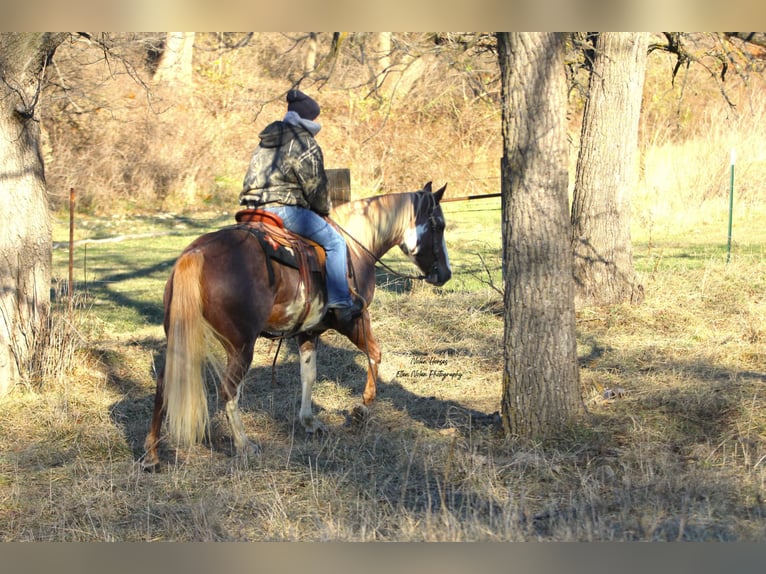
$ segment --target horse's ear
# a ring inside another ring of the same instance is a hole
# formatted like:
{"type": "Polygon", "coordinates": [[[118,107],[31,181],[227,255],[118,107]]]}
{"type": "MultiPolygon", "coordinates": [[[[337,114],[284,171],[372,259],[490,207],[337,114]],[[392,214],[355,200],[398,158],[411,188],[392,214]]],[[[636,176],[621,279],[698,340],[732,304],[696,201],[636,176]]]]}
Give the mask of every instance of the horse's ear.
{"type": "Polygon", "coordinates": [[[436,201],[436,204],[440,202],[443,196],[447,186],[446,182],[441,188],[434,193],[434,197],[436,201]]]}
{"type": "Polygon", "coordinates": [[[432,182],[430,181],[423,186],[423,190],[428,192],[431,193],[432,189],[432,182]]]}

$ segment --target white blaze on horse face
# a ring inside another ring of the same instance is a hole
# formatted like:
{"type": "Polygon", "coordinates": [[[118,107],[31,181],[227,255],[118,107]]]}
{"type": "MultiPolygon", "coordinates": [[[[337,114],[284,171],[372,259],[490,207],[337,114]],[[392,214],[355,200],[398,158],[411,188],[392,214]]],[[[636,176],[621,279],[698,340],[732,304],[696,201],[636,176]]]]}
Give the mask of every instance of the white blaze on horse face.
{"type": "Polygon", "coordinates": [[[416,226],[408,228],[405,232],[404,237],[404,245],[406,246],[407,250],[410,255],[415,255],[418,253],[421,241],[421,238],[428,228],[427,224],[420,224],[416,226]]]}

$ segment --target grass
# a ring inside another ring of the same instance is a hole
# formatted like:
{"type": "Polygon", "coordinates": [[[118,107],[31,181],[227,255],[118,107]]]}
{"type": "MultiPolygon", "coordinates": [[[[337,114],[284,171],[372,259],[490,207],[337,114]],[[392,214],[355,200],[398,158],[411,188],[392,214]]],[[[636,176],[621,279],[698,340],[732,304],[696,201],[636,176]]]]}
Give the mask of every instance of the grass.
{"type": "MultiPolygon", "coordinates": [[[[195,216],[170,214],[132,217],[126,216],[112,217],[78,216],[74,228],[75,247],[73,269],[76,288],[86,294],[89,304],[98,311],[97,315],[116,332],[132,332],[149,325],[162,323],[161,292],[171,267],[181,250],[197,236],[230,223],[233,217],[226,213],[203,213],[195,216]]],[[[499,230],[499,197],[472,202],[467,209],[458,203],[445,203],[445,216],[450,223],[448,244],[453,264],[464,271],[443,288],[447,291],[473,291],[487,286],[490,275],[495,284],[500,284],[501,248],[499,231],[486,234],[485,229],[499,230]]],[[[56,281],[67,281],[69,226],[68,215],[60,214],[55,220],[54,231],[56,281]]],[[[412,271],[411,262],[396,248],[384,258],[394,269],[407,273],[412,271]]],[[[401,289],[395,276],[382,277],[392,289],[401,289]]]]}
{"type": "MultiPolygon", "coordinates": [[[[636,235],[636,260],[647,290],[644,305],[579,310],[578,332],[582,393],[590,414],[588,423],[547,444],[504,438],[496,423],[501,387],[503,325],[496,294],[469,263],[483,241],[499,242],[472,204],[454,204],[447,215],[455,276],[453,289],[416,285],[403,292],[399,286],[380,281],[373,310],[374,327],[384,347],[379,394],[367,422],[353,425],[348,412],[360,399],[366,362],[343,338],[328,332],[320,349],[314,405],[330,431],[320,439],[308,439],[295,421],[300,399],[296,347],[283,345],[272,384],[273,344],[260,340],[242,398],[245,428],[262,447],[262,455],[247,464],[235,458],[216,392],[212,388],[213,436],[210,443],[184,451],[165,446],[162,473],[146,474],[137,465],[151,414],[155,366],[163,354],[160,297],[171,260],[190,239],[220,222],[220,215],[200,216],[197,224],[179,228],[175,219],[123,219],[113,233],[168,233],[118,242],[88,243],[86,290],[84,243],[79,244],[75,267],[79,293],[72,313],[60,298],[60,354],[58,375],[18,389],[0,403],[0,523],[5,541],[316,540],[375,541],[639,540],[762,541],[765,534],[763,496],[766,477],[766,420],[762,388],[766,375],[766,298],[763,249],[737,241],[732,262],[726,264],[717,226],[705,227],[690,241],[636,235]],[[479,225],[487,236],[461,250],[461,232],[473,237],[479,225]]],[[[107,228],[107,220],[79,220],[80,240],[107,228]]],[[[66,249],[53,253],[56,279],[66,278],[66,249]]],[[[69,233],[63,217],[55,226],[56,242],[69,233]]]]}

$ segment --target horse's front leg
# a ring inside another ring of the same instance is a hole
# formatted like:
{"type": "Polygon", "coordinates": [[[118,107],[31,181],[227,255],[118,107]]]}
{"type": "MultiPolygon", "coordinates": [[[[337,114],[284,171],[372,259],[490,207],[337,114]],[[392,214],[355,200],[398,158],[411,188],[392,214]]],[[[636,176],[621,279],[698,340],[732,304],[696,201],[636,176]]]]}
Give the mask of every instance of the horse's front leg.
{"type": "Polygon", "coordinates": [[[312,400],[311,398],[313,386],[316,381],[316,353],[318,340],[318,336],[304,335],[298,336],[301,383],[302,392],[301,397],[301,404],[299,414],[301,424],[307,433],[312,434],[318,431],[323,431],[327,429],[322,422],[314,416],[312,406],[312,400]]]}

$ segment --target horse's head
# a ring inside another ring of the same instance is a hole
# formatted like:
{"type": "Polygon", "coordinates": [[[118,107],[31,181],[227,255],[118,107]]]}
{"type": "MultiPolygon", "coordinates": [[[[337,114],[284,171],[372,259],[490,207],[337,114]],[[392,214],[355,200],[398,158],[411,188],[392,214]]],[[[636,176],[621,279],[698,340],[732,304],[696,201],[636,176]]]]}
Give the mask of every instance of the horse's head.
{"type": "Polygon", "coordinates": [[[432,192],[430,181],[423,188],[414,194],[414,216],[412,225],[406,232],[400,247],[405,254],[413,261],[424,275],[425,280],[429,283],[438,286],[445,284],[451,277],[451,270],[444,237],[445,221],[442,210],[439,204],[446,188],[446,184],[436,192],[432,192]]]}

